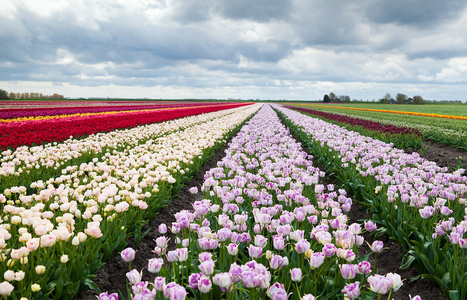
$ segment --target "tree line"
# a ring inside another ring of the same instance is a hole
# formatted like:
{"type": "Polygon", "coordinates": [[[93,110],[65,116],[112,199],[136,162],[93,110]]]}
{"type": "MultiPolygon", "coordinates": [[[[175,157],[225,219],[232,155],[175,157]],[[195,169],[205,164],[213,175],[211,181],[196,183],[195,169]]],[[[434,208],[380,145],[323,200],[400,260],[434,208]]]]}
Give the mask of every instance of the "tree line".
{"type": "MultiPolygon", "coordinates": [[[[387,92],[384,97],[378,100],[380,103],[389,104],[422,104],[426,102],[422,97],[423,96],[416,95],[412,97],[408,97],[407,95],[400,93],[397,94],[395,99],[387,92]]],[[[353,102],[359,100],[350,100],[350,96],[344,95],[337,96],[332,91],[329,95],[325,94],[323,99],[323,103],[348,103],[353,102]]]]}
{"type": "Polygon", "coordinates": [[[0,89],[0,100],[19,99],[26,99],[30,100],[39,99],[64,99],[66,98],[62,95],[55,93],[52,95],[45,95],[41,93],[33,92],[12,92],[8,93],[8,92],[2,89],[0,89]]]}

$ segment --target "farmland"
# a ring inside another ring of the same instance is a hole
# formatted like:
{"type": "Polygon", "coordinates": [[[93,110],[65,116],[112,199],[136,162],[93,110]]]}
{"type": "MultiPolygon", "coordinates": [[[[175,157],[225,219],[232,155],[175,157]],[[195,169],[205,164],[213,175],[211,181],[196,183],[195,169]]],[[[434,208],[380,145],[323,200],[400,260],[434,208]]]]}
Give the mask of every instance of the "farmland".
{"type": "MultiPolygon", "coordinates": [[[[418,152],[408,153],[400,149],[416,148],[412,140],[426,136],[420,124],[462,132],[466,120],[451,118],[433,123],[426,116],[294,105],[205,102],[113,101],[69,103],[16,101],[0,108],[1,169],[0,174],[2,221],[0,225],[1,273],[5,280],[0,285],[0,295],[31,299],[71,299],[80,292],[80,297],[152,299],[216,298],[235,299],[341,299],[345,296],[351,299],[396,298],[409,283],[396,272],[380,272],[379,258],[385,254],[385,245],[379,238],[384,234],[396,241],[404,255],[403,266],[415,269],[426,281],[432,281],[447,299],[466,299],[465,249],[467,245],[465,215],[467,179],[462,168],[447,168],[422,158],[418,152]],[[356,204],[369,213],[368,218],[352,220],[351,214],[356,204]],[[380,113],[397,117],[385,119],[392,127],[376,125],[383,117],[370,117],[380,113]],[[310,113],[309,108],[350,118],[310,113]],[[194,186],[190,186],[190,178],[198,178],[194,186]],[[399,116],[403,123],[394,124],[399,116]],[[307,108],[299,112],[297,106],[307,108]]],[[[448,107],[441,113],[462,117],[448,107]]],[[[388,110],[382,105],[367,107],[388,110]]]]}
{"type": "Polygon", "coordinates": [[[428,141],[434,141],[465,150],[467,150],[467,105],[423,105],[419,106],[409,105],[363,104],[351,104],[347,105],[294,103],[294,106],[346,116],[393,126],[413,128],[421,132],[424,138],[428,141]]]}

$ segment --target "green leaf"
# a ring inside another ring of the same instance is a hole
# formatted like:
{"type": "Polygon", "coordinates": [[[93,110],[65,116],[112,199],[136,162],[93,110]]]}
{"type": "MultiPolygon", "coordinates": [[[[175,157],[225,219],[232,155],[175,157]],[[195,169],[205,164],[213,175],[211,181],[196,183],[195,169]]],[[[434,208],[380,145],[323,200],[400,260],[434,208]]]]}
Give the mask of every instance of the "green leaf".
{"type": "Polygon", "coordinates": [[[83,283],[85,285],[89,287],[89,289],[94,290],[95,290],[99,293],[101,293],[100,289],[99,288],[95,282],[88,278],[86,278],[83,283]]]}
{"type": "Polygon", "coordinates": [[[415,257],[411,255],[409,255],[407,259],[407,261],[402,264],[401,264],[400,268],[401,270],[406,269],[415,261],[415,257]]]}

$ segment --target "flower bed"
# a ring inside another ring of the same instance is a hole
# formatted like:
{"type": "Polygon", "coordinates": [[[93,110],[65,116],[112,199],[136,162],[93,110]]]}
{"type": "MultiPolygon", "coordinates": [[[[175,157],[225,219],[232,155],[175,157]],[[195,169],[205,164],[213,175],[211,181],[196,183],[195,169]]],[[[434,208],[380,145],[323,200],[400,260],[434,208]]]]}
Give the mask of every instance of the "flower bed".
{"type": "Polygon", "coordinates": [[[44,299],[71,299],[83,285],[93,285],[90,278],[102,264],[102,261],[124,245],[126,237],[131,233],[138,241],[144,234],[141,229],[148,217],[152,217],[180,188],[182,183],[207,159],[214,148],[225,142],[224,138],[256,111],[259,104],[237,109],[237,114],[227,114],[154,139],[133,147],[125,147],[120,151],[115,150],[91,161],[63,169],[61,176],[30,183],[34,193],[27,193],[26,187],[12,187],[0,195],[3,211],[3,222],[0,226],[0,242],[1,256],[0,274],[6,274],[4,283],[0,283],[0,294],[5,296],[44,299]]]}
{"type": "Polygon", "coordinates": [[[168,108],[181,107],[204,106],[209,105],[225,105],[226,103],[219,102],[213,103],[175,103],[159,104],[159,103],[140,105],[135,104],[133,105],[127,105],[111,106],[107,105],[103,106],[85,106],[65,107],[61,106],[53,107],[44,107],[22,108],[8,108],[0,109],[0,120],[5,119],[28,118],[40,116],[53,116],[77,114],[92,113],[128,111],[168,108]]]}
{"type": "Polygon", "coordinates": [[[346,186],[365,200],[368,207],[381,224],[385,226],[391,235],[404,246],[410,255],[407,264],[413,263],[419,272],[425,277],[437,283],[451,299],[465,299],[467,292],[467,285],[464,279],[467,275],[464,268],[466,263],[465,256],[467,240],[463,235],[467,229],[465,213],[465,207],[467,191],[467,177],[463,176],[464,170],[460,169],[453,173],[448,173],[446,168],[440,168],[434,163],[421,158],[416,154],[407,154],[391,145],[348,131],[341,127],[327,123],[281,107],[274,106],[282,112],[296,132],[300,135],[323,164],[327,165],[346,186]]]}
{"type": "MultiPolygon", "coordinates": [[[[122,258],[130,263],[130,267],[127,276],[133,298],[180,299],[189,298],[264,299],[268,297],[274,299],[334,299],[342,297],[372,299],[376,293],[383,294],[395,292],[402,284],[398,275],[390,273],[385,276],[375,275],[370,262],[358,255],[358,249],[364,242],[360,234],[364,230],[375,230],[374,223],[368,222],[364,225],[347,223],[345,212],[350,210],[352,200],[346,196],[345,190],[334,191],[332,184],[326,187],[318,183],[319,177],[326,175],[312,165],[310,158],[292,137],[269,106],[264,107],[246,124],[231,142],[225,158],[218,162],[218,167],[207,172],[201,190],[192,189],[193,194],[202,193],[201,198],[193,204],[193,211],[181,211],[175,214],[176,222],[158,227],[161,234],[169,230],[176,235],[177,249],[167,251],[167,238],[163,236],[157,238],[155,252],[157,256],[148,262],[148,271],[156,274],[153,282],[141,282],[141,271],[131,269],[131,263],[135,253],[131,248],[121,252],[122,258]]],[[[100,295],[100,299],[118,298],[118,294],[106,292],[100,295]]],[[[377,253],[384,247],[378,241],[370,246],[377,253]]]]}
{"type": "Polygon", "coordinates": [[[388,124],[383,124],[378,122],[336,114],[295,106],[284,106],[287,108],[302,112],[310,115],[317,116],[325,120],[345,127],[349,130],[358,132],[364,135],[389,143],[393,143],[397,148],[406,149],[419,149],[422,145],[422,134],[417,129],[406,127],[401,127],[388,124]]]}
{"type": "Polygon", "coordinates": [[[71,136],[76,137],[93,134],[100,132],[107,132],[122,128],[129,128],[146,124],[165,121],[177,118],[242,106],[247,104],[240,104],[231,104],[190,108],[190,107],[156,110],[129,112],[114,114],[105,114],[78,116],[63,118],[47,118],[43,120],[25,121],[0,124],[0,149],[4,150],[8,148],[16,148],[23,145],[40,145],[44,143],[55,141],[63,141],[67,139],[71,136]]]}
{"type": "Polygon", "coordinates": [[[78,165],[84,162],[88,162],[95,158],[99,158],[107,152],[120,151],[128,147],[134,147],[140,144],[144,144],[149,140],[153,139],[217,118],[238,112],[240,108],[229,109],[198,115],[176,119],[164,122],[135,127],[128,129],[122,129],[109,132],[94,134],[81,139],[71,138],[66,140],[62,143],[53,142],[39,146],[28,147],[26,146],[19,147],[13,151],[9,150],[3,151],[0,157],[1,164],[0,171],[0,184],[3,189],[9,188],[13,186],[28,186],[30,182],[45,178],[57,177],[61,174],[61,170],[69,166],[78,165]]]}

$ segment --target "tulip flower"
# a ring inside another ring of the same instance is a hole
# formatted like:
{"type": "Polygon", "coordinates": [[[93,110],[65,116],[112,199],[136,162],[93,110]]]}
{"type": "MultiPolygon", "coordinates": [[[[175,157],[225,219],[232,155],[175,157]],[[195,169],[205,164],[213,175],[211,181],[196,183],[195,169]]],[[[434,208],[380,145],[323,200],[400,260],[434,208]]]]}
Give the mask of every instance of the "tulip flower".
{"type": "Polygon", "coordinates": [[[359,286],[360,282],[356,281],[358,282],[351,283],[346,285],[341,291],[343,293],[349,298],[351,299],[355,299],[359,297],[360,293],[360,288],[359,286]]]}
{"type": "Polygon", "coordinates": [[[344,264],[339,266],[340,268],[341,274],[344,279],[354,279],[357,273],[357,265],[351,264],[344,264]]]}
{"type": "Polygon", "coordinates": [[[294,268],[290,270],[291,276],[291,280],[295,282],[300,282],[302,278],[302,270],[299,268],[294,268]]]}
{"type": "Polygon", "coordinates": [[[369,276],[367,280],[370,285],[370,289],[374,292],[380,294],[386,294],[389,290],[394,281],[390,280],[392,279],[377,274],[369,276]]]}
{"type": "Polygon", "coordinates": [[[125,249],[121,252],[121,255],[122,259],[126,262],[130,262],[134,260],[135,258],[135,250],[129,247],[125,249]]]}

